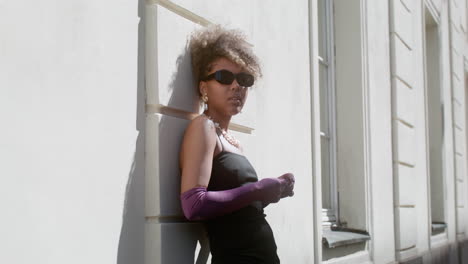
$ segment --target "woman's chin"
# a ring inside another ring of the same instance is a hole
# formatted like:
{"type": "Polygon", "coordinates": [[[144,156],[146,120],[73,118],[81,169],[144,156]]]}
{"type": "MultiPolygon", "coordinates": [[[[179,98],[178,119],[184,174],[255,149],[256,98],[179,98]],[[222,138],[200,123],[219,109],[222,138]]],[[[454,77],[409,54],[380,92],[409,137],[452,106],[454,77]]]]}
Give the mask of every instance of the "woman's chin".
{"type": "Polygon", "coordinates": [[[236,107],[235,107],[229,111],[231,113],[228,113],[232,116],[236,115],[240,113],[241,113],[242,109],[242,107],[240,106],[236,107]]]}

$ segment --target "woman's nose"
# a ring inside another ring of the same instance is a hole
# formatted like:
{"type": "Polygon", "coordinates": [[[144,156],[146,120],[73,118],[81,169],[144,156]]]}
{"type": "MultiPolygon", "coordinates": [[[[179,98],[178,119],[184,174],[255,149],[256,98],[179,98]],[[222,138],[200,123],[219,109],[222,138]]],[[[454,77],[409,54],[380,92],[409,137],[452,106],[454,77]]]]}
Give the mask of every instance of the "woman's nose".
{"type": "Polygon", "coordinates": [[[242,88],[237,81],[237,79],[233,79],[235,80],[233,81],[230,88],[231,90],[240,89],[242,88]]]}

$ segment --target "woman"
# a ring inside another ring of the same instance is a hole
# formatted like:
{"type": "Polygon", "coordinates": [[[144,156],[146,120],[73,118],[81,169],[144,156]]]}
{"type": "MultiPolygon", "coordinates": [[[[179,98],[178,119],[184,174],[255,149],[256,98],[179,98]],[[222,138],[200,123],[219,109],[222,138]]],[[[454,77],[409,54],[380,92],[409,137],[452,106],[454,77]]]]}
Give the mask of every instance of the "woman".
{"type": "Polygon", "coordinates": [[[270,203],[276,203],[282,198],[293,195],[294,176],[288,173],[276,178],[265,178],[258,181],[255,170],[243,154],[241,144],[227,131],[232,116],[241,112],[248,95],[248,89],[260,75],[259,63],[242,33],[234,30],[226,30],[219,26],[213,26],[193,33],[189,45],[192,58],[192,67],[200,97],[205,105],[205,112],[193,120],[186,129],[180,154],[181,177],[181,200],[184,213],[188,220],[203,220],[207,228],[213,264],[239,263],[279,263],[273,234],[262,209],[270,203]]]}

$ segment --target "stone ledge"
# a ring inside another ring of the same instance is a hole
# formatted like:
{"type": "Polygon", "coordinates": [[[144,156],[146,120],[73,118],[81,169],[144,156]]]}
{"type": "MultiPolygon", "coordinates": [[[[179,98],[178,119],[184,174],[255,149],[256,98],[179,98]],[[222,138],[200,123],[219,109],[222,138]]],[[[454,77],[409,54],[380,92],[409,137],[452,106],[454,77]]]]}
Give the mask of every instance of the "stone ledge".
{"type": "Polygon", "coordinates": [[[344,228],[333,227],[330,229],[324,229],[322,236],[322,243],[329,248],[333,248],[341,246],[353,244],[360,243],[370,240],[371,238],[366,231],[357,230],[344,228]]]}

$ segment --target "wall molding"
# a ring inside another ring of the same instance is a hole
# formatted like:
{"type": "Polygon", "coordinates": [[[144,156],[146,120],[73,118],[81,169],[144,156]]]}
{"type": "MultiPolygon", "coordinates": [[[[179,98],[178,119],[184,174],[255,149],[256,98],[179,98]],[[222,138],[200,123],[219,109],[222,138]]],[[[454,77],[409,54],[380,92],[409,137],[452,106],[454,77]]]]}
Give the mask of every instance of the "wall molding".
{"type": "Polygon", "coordinates": [[[397,121],[397,122],[402,124],[408,127],[409,128],[414,129],[414,125],[410,124],[409,122],[397,117],[394,117],[393,120],[397,121]]]}
{"type": "Polygon", "coordinates": [[[396,250],[397,260],[400,262],[411,260],[418,257],[418,251],[416,247],[416,245],[414,245],[404,249],[398,249],[396,250]]]}
{"type": "Polygon", "coordinates": [[[395,32],[391,32],[391,34],[395,35],[397,39],[398,39],[402,42],[404,46],[406,46],[408,50],[412,51],[413,49],[399,34],[398,32],[394,31],[395,32]]]}
{"type": "Polygon", "coordinates": [[[207,26],[213,24],[212,22],[211,22],[207,19],[192,12],[187,9],[172,2],[168,0],[146,0],[146,4],[150,5],[154,5],[155,4],[163,7],[195,23],[203,26],[207,26]]]}
{"type": "Polygon", "coordinates": [[[453,102],[459,106],[462,107],[461,101],[460,103],[458,99],[459,98],[454,97],[452,97],[453,102]]]}
{"type": "Polygon", "coordinates": [[[406,2],[401,0],[399,0],[404,8],[410,13],[412,12],[410,8],[408,7],[406,2]]]}
{"type": "MultiPolygon", "coordinates": [[[[176,118],[188,120],[192,120],[200,114],[191,112],[167,106],[160,104],[146,104],[146,114],[160,114],[176,118]]],[[[229,129],[235,131],[242,133],[248,134],[252,134],[254,128],[231,122],[229,125],[229,129]]]]}
{"type": "Polygon", "coordinates": [[[441,18],[440,17],[440,13],[437,9],[433,1],[431,0],[426,0],[424,1],[425,5],[424,5],[430,13],[437,24],[440,25],[441,18]]]}
{"type": "Polygon", "coordinates": [[[413,87],[406,81],[399,76],[395,74],[397,73],[392,72],[391,75],[392,80],[393,78],[396,79],[401,82],[407,87],[410,89],[413,89],[413,87]]]}
{"type": "Polygon", "coordinates": [[[395,164],[405,166],[410,168],[414,168],[415,166],[414,164],[410,164],[402,161],[395,160],[394,162],[395,164]]]}
{"type": "Polygon", "coordinates": [[[461,79],[456,72],[457,71],[452,71],[452,73],[456,80],[457,79],[459,81],[463,81],[461,79]]]}
{"type": "Polygon", "coordinates": [[[402,208],[416,208],[416,206],[414,205],[409,205],[401,204],[403,205],[399,205],[395,206],[395,209],[402,208]]]}

